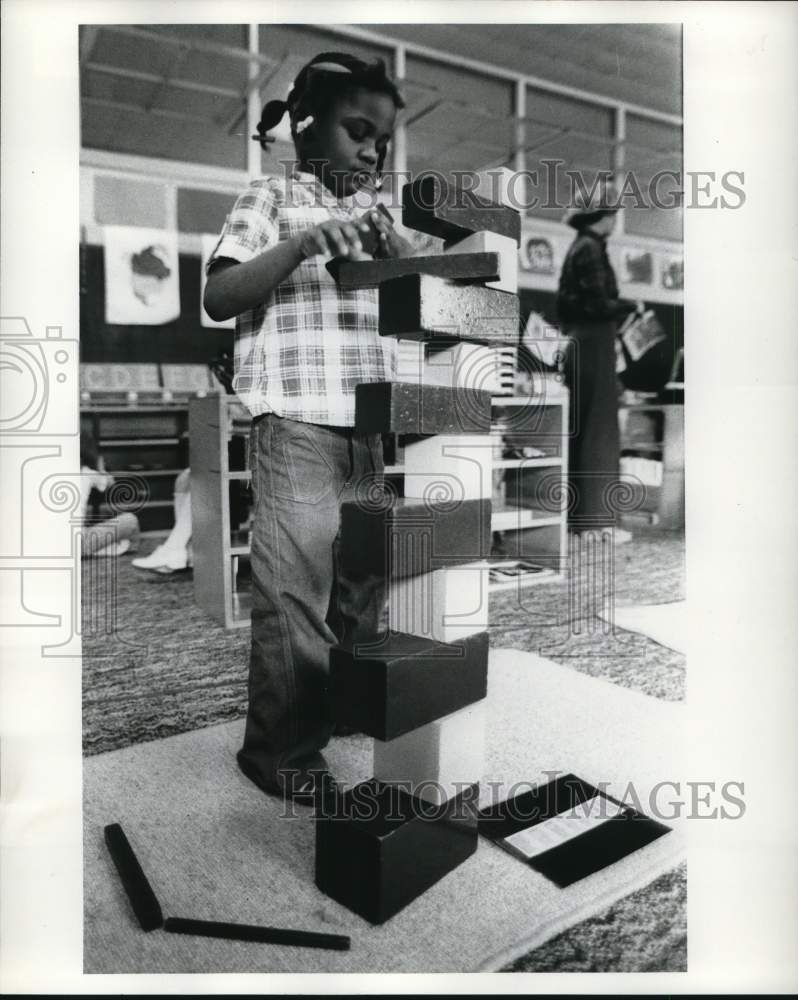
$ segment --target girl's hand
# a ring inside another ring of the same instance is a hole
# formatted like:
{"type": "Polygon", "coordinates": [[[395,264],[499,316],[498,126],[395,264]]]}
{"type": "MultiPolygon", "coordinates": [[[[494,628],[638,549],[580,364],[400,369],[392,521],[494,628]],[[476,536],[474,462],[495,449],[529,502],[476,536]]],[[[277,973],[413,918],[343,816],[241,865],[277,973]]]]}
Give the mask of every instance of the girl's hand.
{"type": "Polygon", "coordinates": [[[331,219],[303,232],[299,236],[299,251],[303,259],[320,254],[328,254],[334,257],[357,257],[363,252],[359,232],[368,232],[368,226],[365,222],[358,225],[331,219]]]}
{"type": "Polygon", "coordinates": [[[397,233],[390,222],[382,212],[374,210],[369,213],[370,221],[378,233],[378,241],[374,256],[378,258],[412,257],[413,249],[411,244],[397,233]]]}

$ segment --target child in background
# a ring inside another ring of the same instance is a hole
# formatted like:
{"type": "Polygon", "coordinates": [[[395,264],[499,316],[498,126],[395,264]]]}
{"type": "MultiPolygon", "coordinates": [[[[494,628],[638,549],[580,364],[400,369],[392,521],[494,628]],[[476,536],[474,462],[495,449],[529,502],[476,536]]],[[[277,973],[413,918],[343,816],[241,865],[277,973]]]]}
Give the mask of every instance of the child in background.
{"type": "Polygon", "coordinates": [[[148,555],[132,560],[131,564],[134,568],[163,575],[169,575],[185,571],[192,568],[191,534],[192,530],[190,480],[190,469],[183,469],[176,479],[174,489],[174,525],[167,538],[148,555]]]}
{"type": "MultiPolygon", "coordinates": [[[[337,567],[340,502],[354,499],[358,482],[383,471],[381,437],[354,433],[355,386],[395,378],[395,341],[378,336],[378,297],[376,289],[339,289],[324,266],[330,256],[362,256],[361,234],[366,231],[361,192],[376,191],[401,98],[380,60],[369,64],[347,54],[323,52],[301,70],[286,101],[271,101],[264,107],[257,138],[265,149],[269,133],[288,112],[297,161],[290,175],[255,180],[235,204],[208,264],[205,309],[217,321],[237,316],[234,388],[253,416],[249,458],[255,504],[251,552],[253,583],[252,635],[246,732],[238,758],[240,769],[264,791],[312,804],[329,777],[322,751],[332,733],[327,690],[330,645],[379,631],[383,619],[384,581],[345,579],[337,567]]],[[[368,213],[378,234],[378,256],[408,256],[412,250],[377,210],[368,213]]]]}
{"type": "Polygon", "coordinates": [[[136,551],[139,543],[140,529],[138,518],[132,513],[124,512],[114,517],[100,521],[88,515],[91,492],[105,493],[115,480],[104,471],[104,465],[93,437],[82,431],[80,441],[80,458],[81,530],[82,558],[113,557],[136,551]]]}

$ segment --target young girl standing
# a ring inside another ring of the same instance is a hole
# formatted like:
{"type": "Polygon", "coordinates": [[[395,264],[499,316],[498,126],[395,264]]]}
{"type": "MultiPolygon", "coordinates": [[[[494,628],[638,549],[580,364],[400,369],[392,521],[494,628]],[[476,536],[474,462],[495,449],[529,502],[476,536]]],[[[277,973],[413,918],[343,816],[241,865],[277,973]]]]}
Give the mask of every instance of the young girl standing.
{"type": "MultiPolygon", "coordinates": [[[[340,290],[324,266],[330,256],[359,256],[365,223],[353,196],[365,188],[375,191],[402,98],[380,62],[369,64],[343,53],[322,53],[302,68],[286,101],[271,101],[264,107],[257,138],[265,149],[269,131],[288,113],[298,162],[289,174],[255,180],[234,205],[209,263],[204,308],[216,320],[237,316],[234,388],[253,416],[249,456],[255,504],[251,554],[253,597],[248,716],[243,746],[238,755],[239,768],[264,791],[312,803],[328,775],[321,751],[331,735],[327,690],[329,648],[334,642],[354,640],[359,630],[372,634],[379,626],[383,600],[383,581],[344,579],[336,567],[340,502],[352,499],[359,479],[383,471],[380,435],[362,436],[354,434],[355,386],[395,378],[395,342],[378,336],[378,300],[376,289],[340,290]]],[[[377,211],[369,213],[379,234],[379,256],[406,256],[411,249],[377,211]]]]}

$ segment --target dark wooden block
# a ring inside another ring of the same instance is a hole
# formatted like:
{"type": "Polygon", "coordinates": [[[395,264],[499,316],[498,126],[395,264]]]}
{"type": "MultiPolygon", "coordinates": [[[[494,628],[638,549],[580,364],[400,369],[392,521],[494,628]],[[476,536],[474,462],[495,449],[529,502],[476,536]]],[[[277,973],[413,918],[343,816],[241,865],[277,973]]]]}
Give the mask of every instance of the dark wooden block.
{"type": "Polygon", "coordinates": [[[414,340],[462,340],[493,345],[518,343],[520,322],[519,299],[515,294],[475,285],[458,285],[430,275],[410,275],[384,281],[379,287],[379,331],[381,335],[414,340]]]}
{"type": "Polygon", "coordinates": [[[389,503],[382,505],[373,497],[342,504],[341,521],[341,564],[347,572],[395,579],[419,575],[435,569],[465,564],[487,558],[491,549],[491,500],[477,499],[450,503],[398,498],[386,492],[389,503]]]}
{"type": "Polygon", "coordinates": [[[159,902],[121,826],[115,822],[104,827],[104,839],[139,924],[143,930],[148,932],[163,926],[163,916],[159,902]]]}
{"type": "Polygon", "coordinates": [[[361,642],[352,649],[333,647],[330,654],[330,691],[334,720],[383,741],[390,740],[484,698],[487,692],[489,636],[485,631],[450,644],[401,633],[390,633],[375,639],[373,647],[361,642]]]}
{"type": "Polygon", "coordinates": [[[478,784],[471,785],[442,806],[436,806],[410,795],[399,787],[383,784],[371,778],[339,796],[316,819],[316,848],[315,883],[324,893],[374,924],[381,924],[397,913],[472,855],[477,849],[477,820],[478,784]]]}
{"type": "MultiPolygon", "coordinates": [[[[562,888],[615,863],[669,832],[670,828],[627,805],[619,815],[527,860],[528,865],[562,888]]],[[[619,806],[620,800],[605,795],[597,788],[573,774],[565,774],[545,784],[521,793],[510,800],[492,804],[479,811],[478,832],[501,845],[502,839],[560,815],[566,815],[577,806],[598,795],[619,806]]]]}
{"type": "Polygon", "coordinates": [[[367,383],[356,386],[355,428],[358,433],[390,433],[431,435],[489,433],[491,421],[491,392],[467,388],[460,389],[406,382],[389,383],[367,383]]]}
{"type": "Polygon", "coordinates": [[[519,244],[521,236],[521,214],[508,206],[493,203],[451,183],[440,175],[428,174],[417,178],[403,188],[402,197],[403,204],[402,221],[405,226],[443,239],[448,242],[460,240],[475,232],[488,231],[511,237],[519,244]]]}
{"type": "Polygon", "coordinates": [[[474,252],[470,253],[455,253],[413,257],[355,261],[340,257],[334,258],[327,263],[327,269],[339,285],[346,288],[362,288],[375,287],[384,281],[410,274],[427,274],[451,280],[470,281],[490,281],[499,279],[499,254],[492,252],[474,252]]]}

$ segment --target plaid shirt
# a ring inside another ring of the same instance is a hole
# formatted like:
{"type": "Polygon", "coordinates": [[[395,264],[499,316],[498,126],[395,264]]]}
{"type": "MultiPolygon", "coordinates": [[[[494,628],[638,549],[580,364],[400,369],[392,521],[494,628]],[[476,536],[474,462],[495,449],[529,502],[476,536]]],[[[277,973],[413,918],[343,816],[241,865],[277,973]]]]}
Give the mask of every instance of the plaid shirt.
{"type": "Polygon", "coordinates": [[[619,301],[616,278],[608,257],[604,238],[586,229],[572,242],[565,259],[560,278],[558,294],[558,315],[561,323],[604,322],[617,319],[629,311],[629,307],[619,301]]]}
{"type": "MultiPolygon", "coordinates": [[[[300,421],[335,426],[354,426],[355,387],[360,383],[393,380],[396,372],[396,341],[378,335],[378,294],[376,289],[341,290],[325,268],[327,258],[319,254],[305,260],[257,307],[236,317],[234,390],[253,416],[268,412],[300,421]]],[[[332,218],[348,222],[364,213],[350,198],[336,199],[311,173],[295,172],[291,178],[267,177],[254,181],[235,203],[206,268],[222,257],[245,262],[300,232],[332,218]]]]}

